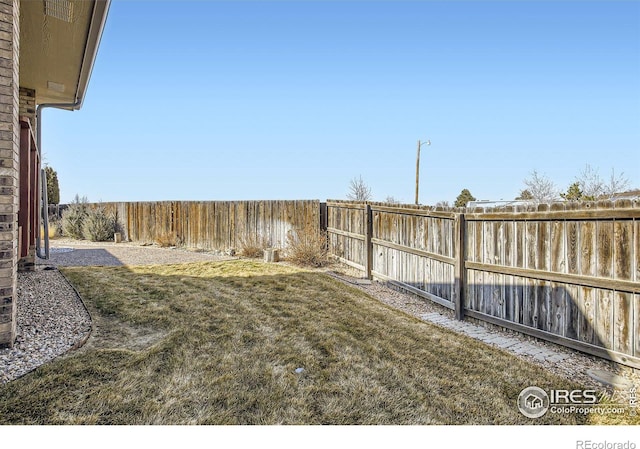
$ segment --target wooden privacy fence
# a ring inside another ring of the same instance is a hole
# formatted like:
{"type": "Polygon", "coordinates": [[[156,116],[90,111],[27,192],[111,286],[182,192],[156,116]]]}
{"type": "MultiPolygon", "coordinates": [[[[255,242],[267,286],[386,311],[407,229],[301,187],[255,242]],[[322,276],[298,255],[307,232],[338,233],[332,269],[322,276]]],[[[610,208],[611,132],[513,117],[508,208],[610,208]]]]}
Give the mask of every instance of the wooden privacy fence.
{"type": "Polygon", "coordinates": [[[308,225],[320,226],[320,203],[316,200],[298,200],[291,201],[181,201],[105,203],[101,204],[115,214],[120,229],[124,234],[124,238],[134,242],[153,243],[160,239],[167,240],[175,239],[178,243],[187,247],[209,250],[241,249],[243,242],[254,241],[281,248],[285,247],[288,231],[303,228],[308,225]]]}
{"type": "Polygon", "coordinates": [[[344,262],[364,271],[367,277],[385,280],[454,310],[459,319],[468,316],[635,367],[640,369],[640,205],[624,199],[615,203],[602,202],[579,205],[561,203],[530,208],[505,208],[501,210],[437,209],[413,206],[392,206],[380,203],[326,202],[329,251],[344,262]]]}

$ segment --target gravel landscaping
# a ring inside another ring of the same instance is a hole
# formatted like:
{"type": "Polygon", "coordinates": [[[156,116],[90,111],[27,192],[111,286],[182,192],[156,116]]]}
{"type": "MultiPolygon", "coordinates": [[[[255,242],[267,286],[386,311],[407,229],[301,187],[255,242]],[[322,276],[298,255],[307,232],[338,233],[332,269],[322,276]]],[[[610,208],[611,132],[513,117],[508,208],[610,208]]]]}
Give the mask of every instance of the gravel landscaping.
{"type": "Polygon", "coordinates": [[[233,259],[233,257],[201,251],[172,248],[162,248],[155,246],[143,246],[131,243],[96,242],[80,241],[69,239],[56,239],[52,245],[49,260],[37,259],[37,263],[42,265],[63,266],[106,266],[164,264],[198,262],[233,259]]]}
{"type": "Polygon", "coordinates": [[[5,383],[29,372],[75,347],[81,346],[91,332],[91,318],[75,291],[58,271],[39,266],[35,272],[23,273],[18,274],[17,338],[13,348],[0,350],[0,383],[5,383]]]}

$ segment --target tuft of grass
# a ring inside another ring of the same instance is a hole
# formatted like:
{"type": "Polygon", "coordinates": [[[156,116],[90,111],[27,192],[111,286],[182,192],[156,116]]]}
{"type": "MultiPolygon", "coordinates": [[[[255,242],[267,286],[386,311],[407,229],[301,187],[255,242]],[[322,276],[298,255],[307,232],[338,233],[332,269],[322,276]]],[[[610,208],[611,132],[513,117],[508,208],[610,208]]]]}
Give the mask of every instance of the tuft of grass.
{"type": "Polygon", "coordinates": [[[323,274],[283,265],[240,260],[189,264],[128,267],[70,267],[62,269],[84,299],[94,318],[95,332],[84,347],[0,388],[0,423],[43,424],[497,424],[586,424],[590,416],[548,414],[533,421],[518,413],[517,398],[523,388],[533,385],[546,389],[579,389],[580,385],[555,376],[534,365],[492,347],[411,317],[323,274]]]}
{"type": "Polygon", "coordinates": [[[240,246],[239,255],[243,257],[250,258],[262,258],[264,254],[264,250],[270,246],[268,239],[266,237],[252,234],[247,237],[240,238],[240,246]]]}
{"type": "Polygon", "coordinates": [[[178,237],[173,233],[167,233],[157,236],[155,240],[158,245],[162,248],[174,247],[179,246],[180,243],[178,237]]]}
{"type": "Polygon", "coordinates": [[[293,230],[288,233],[287,238],[287,242],[286,255],[288,260],[300,266],[321,267],[330,263],[327,244],[327,234],[316,227],[307,224],[304,228],[293,230]]]}
{"type": "MultiPolygon", "coordinates": [[[[53,219],[49,216],[48,231],[48,239],[54,239],[61,235],[61,221],[57,219],[53,219]]],[[[44,239],[45,233],[44,225],[40,225],[40,237],[44,239]]]]}

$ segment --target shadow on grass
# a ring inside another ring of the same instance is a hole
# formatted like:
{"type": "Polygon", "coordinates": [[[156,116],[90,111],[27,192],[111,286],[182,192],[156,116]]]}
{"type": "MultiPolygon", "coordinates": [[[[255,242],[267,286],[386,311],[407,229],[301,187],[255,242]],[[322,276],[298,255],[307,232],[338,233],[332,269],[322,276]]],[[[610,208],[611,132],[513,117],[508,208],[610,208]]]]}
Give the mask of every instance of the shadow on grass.
{"type": "Polygon", "coordinates": [[[0,388],[0,422],[36,424],[512,424],[588,424],[588,417],[574,414],[549,414],[533,421],[518,412],[516,400],[523,388],[536,385],[546,390],[581,388],[577,384],[564,380],[507,353],[424,322],[389,307],[329,277],[280,265],[243,261],[158,266],[69,268],[63,270],[82,296],[94,315],[97,331],[84,348],[0,388]],[[143,345],[130,345],[131,329],[150,336],[143,345]]]}
{"type": "Polygon", "coordinates": [[[56,248],[51,250],[50,259],[42,263],[57,266],[120,266],[124,265],[122,261],[104,249],[98,248],[85,249],[79,248],[56,248]]]}
{"type": "MultiPolygon", "coordinates": [[[[587,286],[567,285],[546,281],[495,275],[484,277],[477,273],[472,277],[486,282],[466,282],[464,297],[464,317],[500,327],[504,327],[606,360],[611,367],[599,377],[610,383],[603,387],[618,403],[627,406],[633,402],[634,388],[629,376],[638,366],[638,358],[635,351],[637,335],[632,331],[635,327],[634,295],[630,292],[601,289],[587,286]]],[[[425,296],[446,307],[453,308],[454,283],[404,282],[390,281],[396,288],[425,296]]]]}

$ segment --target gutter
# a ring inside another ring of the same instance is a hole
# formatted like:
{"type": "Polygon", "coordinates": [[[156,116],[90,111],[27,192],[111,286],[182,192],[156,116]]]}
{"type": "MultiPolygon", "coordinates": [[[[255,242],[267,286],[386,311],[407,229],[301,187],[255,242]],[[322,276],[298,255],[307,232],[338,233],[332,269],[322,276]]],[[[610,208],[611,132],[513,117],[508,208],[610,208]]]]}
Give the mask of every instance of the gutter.
{"type": "MultiPolygon", "coordinates": [[[[75,98],[75,102],[71,103],[47,103],[39,104],[36,109],[36,143],[40,157],[42,153],[41,129],[42,117],[42,110],[46,108],[58,108],[72,111],[79,110],[82,106],[94,65],[107,18],[111,0],[95,0],[89,27],[75,98]]],[[[44,223],[45,233],[44,237],[45,243],[45,253],[41,255],[41,245],[40,232],[37,233],[36,250],[37,256],[42,259],[49,259],[48,216],[48,204],[46,196],[46,180],[44,177],[44,170],[42,170],[41,182],[43,182],[43,186],[40,190],[44,192],[43,199],[43,203],[40,209],[40,221],[44,223]]]]}

